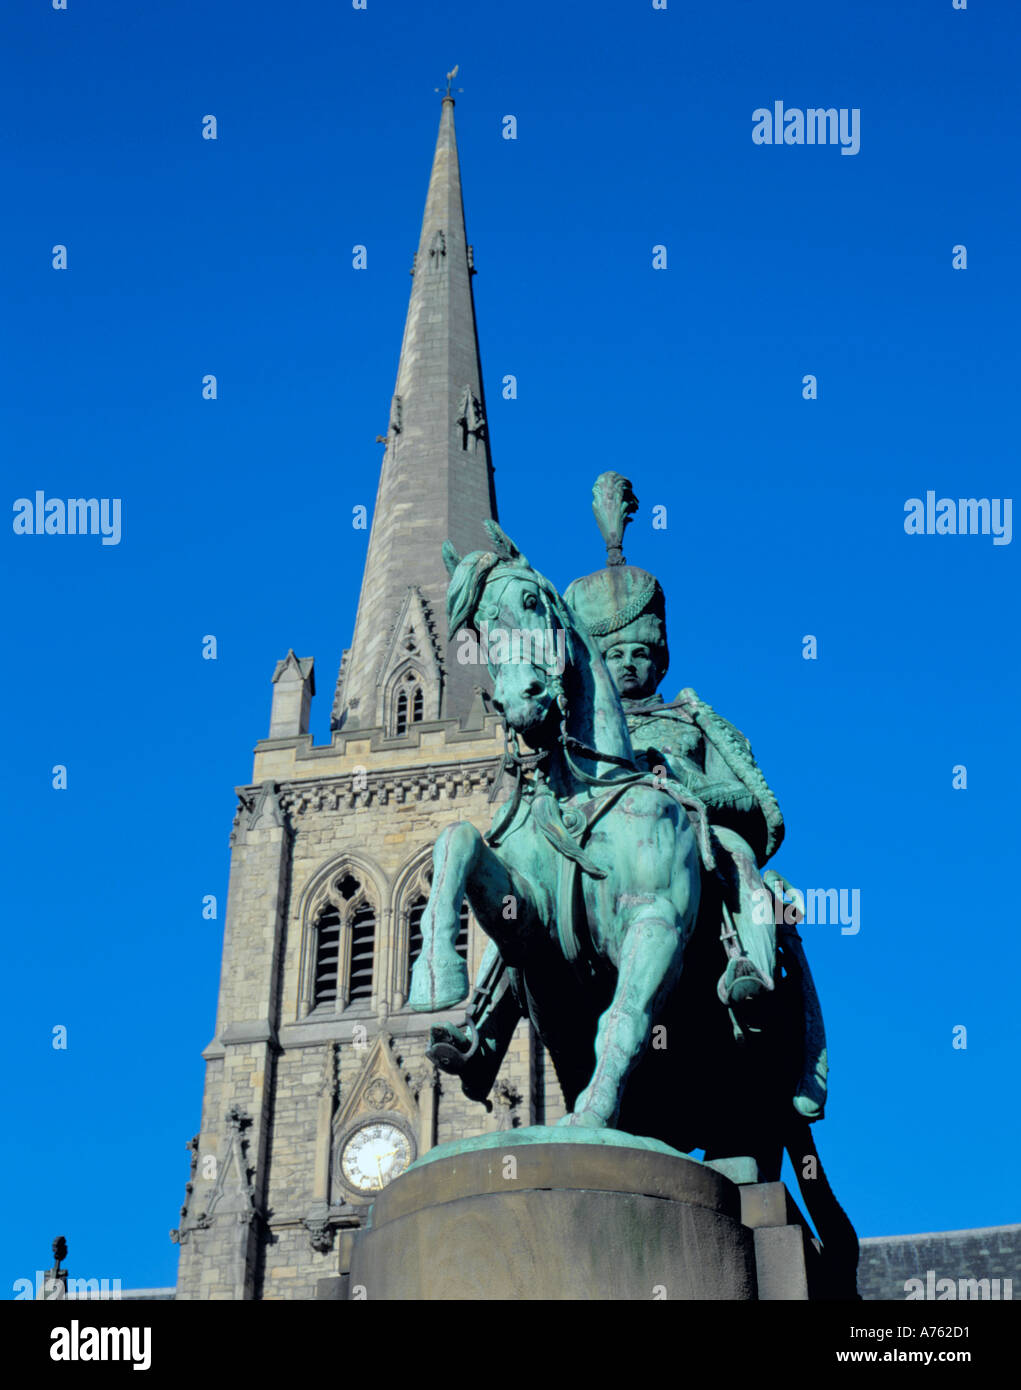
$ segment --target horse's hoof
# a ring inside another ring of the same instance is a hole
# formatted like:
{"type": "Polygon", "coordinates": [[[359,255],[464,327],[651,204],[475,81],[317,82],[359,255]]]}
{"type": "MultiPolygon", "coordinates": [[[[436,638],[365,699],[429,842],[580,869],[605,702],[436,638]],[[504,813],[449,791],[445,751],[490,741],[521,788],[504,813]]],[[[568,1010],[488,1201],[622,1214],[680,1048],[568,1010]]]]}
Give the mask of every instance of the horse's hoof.
{"type": "Polygon", "coordinates": [[[465,999],[470,991],[467,964],[454,952],[452,959],[441,961],[420,956],[412,971],[412,984],[408,1002],[410,1009],[419,1012],[431,1012],[453,1007],[465,999]]]}

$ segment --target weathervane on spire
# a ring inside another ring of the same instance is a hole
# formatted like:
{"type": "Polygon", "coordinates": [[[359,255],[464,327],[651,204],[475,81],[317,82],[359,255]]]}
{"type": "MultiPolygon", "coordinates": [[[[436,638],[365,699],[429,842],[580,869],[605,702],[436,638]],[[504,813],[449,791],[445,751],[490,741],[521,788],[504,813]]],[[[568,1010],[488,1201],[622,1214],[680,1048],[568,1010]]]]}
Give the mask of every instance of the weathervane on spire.
{"type": "MultiPolygon", "coordinates": [[[[456,76],[459,70],[459,65],[455,65],[453,69],[446,74],[446,84],[447,82],[445,97],[451,97],[451,82],[456,76]]],[[[458,93],[463,93],[464,88],[457,88],[458,93]]],[[[435,91],[440,92],[441,88],[436,88],[435,91]]]]}

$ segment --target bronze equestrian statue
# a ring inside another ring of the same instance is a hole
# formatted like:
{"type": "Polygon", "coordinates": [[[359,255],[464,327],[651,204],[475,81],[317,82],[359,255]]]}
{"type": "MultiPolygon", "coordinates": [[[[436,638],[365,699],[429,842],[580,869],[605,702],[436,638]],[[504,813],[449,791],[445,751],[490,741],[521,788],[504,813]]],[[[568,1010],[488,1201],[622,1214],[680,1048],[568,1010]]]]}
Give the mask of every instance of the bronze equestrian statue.
{"type": "Polygon", "coordinates": [[[528,1016],[551,1055],[569,1111],[560,1124],[615,1128],[713,1158],[752,1156],[764,1181],[777,1180],[786,1148],[827,1253],[835,1296],[853,1297],[858,1242],[822,1171],[808,1125],[824,1113],[827,1062],[821,1013],[798,933],[800,897],[776,871],[761,872],[783,839],[783,817],[745,738],[687,688],[669,705],[655,692],[668,667],[663,590],[653,576],[624,563],[621,537],[637,505],[628,481],[611,472],[596,481],[593,507],[608,549],[607,568],[573,583],[562,598],[495,523],[487,523],[494,549],[460,557],[447,545],[449,633],[471,628],[484,646],[494,683],[493,703],[509,731],[504,767],[513,789],[486,838],[465,821],[444,829],[435,845],[431,891],[408,1003],[421,1012],[453,1007],[468,996],[467,968],[454,948],[463,897],[491,939],[464,1024],[434,1026],[430,1056],[459,1078],[467,1095],[484,1103],[519,1019],[528,1016]],[[546,659],[554,632],[565,657],[559,670],[546,659]]]}

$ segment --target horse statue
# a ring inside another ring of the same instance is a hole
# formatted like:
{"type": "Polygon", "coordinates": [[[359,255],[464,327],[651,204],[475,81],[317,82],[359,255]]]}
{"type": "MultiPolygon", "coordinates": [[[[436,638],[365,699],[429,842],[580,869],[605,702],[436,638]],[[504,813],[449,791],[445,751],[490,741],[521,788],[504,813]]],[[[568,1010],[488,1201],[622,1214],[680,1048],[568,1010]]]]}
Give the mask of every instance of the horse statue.
{"type": "Polygon", "coordinates": [[[451,636],[463,627],[475,631],[494,682],[493,703],[508,729],[504,767],[514,774],[513,790],[485,837],[467,821],[445,827],[434,846],[431,892],[421,923],[422,947],[413,971],[408,1005],[420,1013],[451,1009],[469,996],[467,965],[455,948],[464,897],[490,940],[465,1030],[445,1023],[434,1028],[430,1057],[460,1077],[467,1095],[484,1102],[517,1019],[527,1015],[551,1055],[568,1110],[559,1125],[609,1128],[660,1140],[685,1154],[702,1147],[707,1158],[754,1156],[763,1180],[778,1179],[784,1147],[792,1157],[806,1204],[834,1261],[834,1296],[853,1297],[857,1241],[821,1170],[807,1121],[822,1115],[813,1097],[818,1078],[805,1056],[817,1058],[821,1019],[796,930],[797,908],[786,901],[786,883],[775,874],[767,882],[779,906],[775,989],[745,1005],[726,1010],[718,998],[720,903],[712,885],[713,837],[701,802],[661,768],[638,765],[620,698],[597,644],[579,618],[494,521],[485,523],[494,549],[459,556],[448,541],[443,552],[450,579],[446,609],[451,636]]]}
{"type": "Polygon", "coordinates": [[[487,838],[466,821],[445,828],[434,845],[432,889],[421,923],[422,949],[414,967],[409,1005],[420,1012],[452,1007],[468,995],[467,967],[455,948],[461,902],[465,897],[508,968],[515,971],[532,1020],[553,1058],[570,1111],[561,1124],[613,1127],[618,1119],[628,1078],[648,1046],[654,1021],[680,977],[684,953],[698,914],[700,886],[698,846],[683,792],[636,769],[620,699],[597,648],[549,581],[539,574],[495,523],[486,523],[496,552],[474,552],[461,559],[448,544],[443,551],[449,572],[448,617],[452,633],[468,623],[481,635],[511,634],[514,641],[499,643],[511,659],[495,662],[490,644],[493,703],[512,731],[543,755],[530,780],[521,779],[487,838]],[[535,659],[554,636],[567,650],[562,674],[535,659]]]}

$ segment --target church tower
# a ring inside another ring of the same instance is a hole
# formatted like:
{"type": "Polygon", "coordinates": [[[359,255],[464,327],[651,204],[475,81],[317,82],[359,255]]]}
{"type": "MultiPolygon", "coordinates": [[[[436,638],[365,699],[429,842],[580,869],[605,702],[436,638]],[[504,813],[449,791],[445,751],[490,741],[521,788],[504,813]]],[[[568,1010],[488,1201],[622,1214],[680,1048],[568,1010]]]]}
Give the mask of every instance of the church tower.
{"type": "MultiPolygon", "coordinates": [[[[341,661],[328,745],[314,746],[308,723],[315,682],[314,660],[289,653],[275,665],[269,735],[257,744],[251,783],[238,789],[216,1031],[205,1051],[206,1079],[200,1132],[191,1143],[191,1172],[175,1240],[181,1245],[177,1299],[306,1299],[345,1296],[352,1238],[380,1187],[433,1145],[492,1129],[552,1121],[564,1111],[547,1057],[524,1019],[519,1025],[493,1092],[492,1112],[464,1098],[456,1079],[436,1071],[425,1052],[432,1024],[463,1019],[464,1008],[433,1015],[412,1014],[405,1005],[430,881],[432,844],[442,827],[463,818],[486,831],[503,747],[497,717],[487,710],[484,668],[459,664],[447,640],[442,542],[449,537],[459,552],[489,547],[483,523],[497,514],[472,292],[473,256],[466,239],[452,96],[442,108],[353,638],[341,661]]],[[[487,941],[464,904],[459,945],[474,979],[487,941]]]]}

